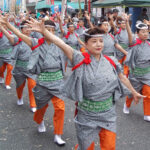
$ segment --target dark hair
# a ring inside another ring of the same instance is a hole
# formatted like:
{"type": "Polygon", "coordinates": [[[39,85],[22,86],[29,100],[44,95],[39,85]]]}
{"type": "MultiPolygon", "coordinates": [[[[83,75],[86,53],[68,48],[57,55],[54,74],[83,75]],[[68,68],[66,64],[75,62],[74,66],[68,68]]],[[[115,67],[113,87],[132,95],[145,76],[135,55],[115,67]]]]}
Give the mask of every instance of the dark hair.
{"type": "Polygon", "coordinates": [[[143,8],[142,11],[146,11],[147,13],[147,9],[145,8],[143,8]]]}
{"type": "Polygon", "coordinates": [[[70,25],[75,25],[71,22],[70,21],[67,25],[67,27],[68,29],[70,25]]]}
{"type": "Polygon", "coordinates": [[[22,21],[21,25],[20,23],[21,29],[21,31],[24,27],[23,26],[29,22],[26,21],[22,21]]]}
{"type": "Polygon", "coordinates": [[[117,9],[113,9],[113,13],[119,12],[119,10],[117,9]]]}
{"type": "Polygon", "coordinates": [[[79,18],[79,19],[78,23],[80,21],[84,21],[84,19],[83,18],[79,18]]]}
{"type": "MultiPolygon", "coordinates": [[[[89,29],[86,33],[90,35],[103,34],[105,34],[105,32],[97,27],[89,29]]],[[[93,38],[91,36],[85,35],[85,43],[87,43],[90,38],[93,38]]]]}
{"type": "Polygon", "coordinates": [[[104,16],[100,17],[100,18],[98,22],[98,26],[101,26],[103,22],[109,21],[107,20],[109,19],[105,16],[104,16]]]}
{"type": "MultiPolygon", "coordinates": [[[[143,28],[141,27],[148,27],[144,24],[140,24],[139,27],[143,28]]],[[[143,29],[138,29],[137,27],[137,30],[136,30],[138,34],[140,30],[141,30],[143,29]]]]}
{"type": "Polygon", "coordinates": [[[116,20],[117,24],[122,24],[120,22],[124,21],[122,17],[120,16],[118,16],[116,20]]]}
{"type": "Polygon", "coordinates": [[[46,20],[44,23],[44,25],[50,25],[55,27],[55,23],[54,22],[50,20],[46,20]]]}

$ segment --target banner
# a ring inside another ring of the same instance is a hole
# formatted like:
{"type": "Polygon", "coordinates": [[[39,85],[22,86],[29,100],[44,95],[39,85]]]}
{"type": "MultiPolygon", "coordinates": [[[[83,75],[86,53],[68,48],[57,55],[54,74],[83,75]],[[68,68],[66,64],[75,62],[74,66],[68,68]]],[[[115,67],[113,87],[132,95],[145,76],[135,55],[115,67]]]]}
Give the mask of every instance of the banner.
{"type": "Polygon", "coordinates": [[[52,15],[56,14],[61,12],[61,5],[52,5],[51,8],[52,15]]]}

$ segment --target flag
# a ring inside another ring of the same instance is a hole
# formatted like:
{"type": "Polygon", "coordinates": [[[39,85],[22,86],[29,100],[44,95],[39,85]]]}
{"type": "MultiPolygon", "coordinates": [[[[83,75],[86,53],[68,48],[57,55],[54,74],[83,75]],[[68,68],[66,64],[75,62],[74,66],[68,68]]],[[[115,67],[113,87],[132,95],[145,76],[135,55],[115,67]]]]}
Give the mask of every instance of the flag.
{"type": "Polygon", "coordinates": [[[54,5],[54,0],[51,0],[51,5],[54,5]]]}
{"type": "Polygon", "coordinates": [[[46,5],[50,5],[50,0],[44,0],[46,1],[46,5]]]}

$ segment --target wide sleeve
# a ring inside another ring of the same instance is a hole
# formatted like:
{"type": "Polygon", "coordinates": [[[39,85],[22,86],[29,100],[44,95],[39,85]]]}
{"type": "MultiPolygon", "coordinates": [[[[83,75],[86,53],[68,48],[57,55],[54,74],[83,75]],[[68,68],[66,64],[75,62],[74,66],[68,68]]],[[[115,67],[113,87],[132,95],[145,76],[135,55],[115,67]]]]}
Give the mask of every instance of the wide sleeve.
{"type": "MultiPolygon", "coordinates": [[[[34,50],[33,50],[29,59],[29,61],[28,68],[31,73],[36,74],[40,74],[42,71],[42,69],[45,58],[47,51],[45,46],[43,45],[45,44],[42,45],[38,47],[34,50]]],[[[36,38],[32,39],[32,43],[33,47],[38,44],[38,39],[34,39],[36,38]]]]}
{"type": "MultiPolygon", "coordinates": [[[[72,99],[70,100],[78,101],[82,101],[83,99],[83,84],[82,86],[83,82],[83,69],[84,65],[81,65],[81,66],[73,71],[70,77],[68,77],[68,78],[65,82],[63,89],[62,87],[62,92],[66,98],[67,96],[69,100],[72,99]]],[[[74,66],[82,61],[84,58],[80,52],[74,50],[73,59],[72,63],[73,63],[74,66]]]]}
{"type": "Polygon", "coordinates": [[[113,56],[109,56],[113,61],[115,63],[116,67],[116,69],[115,69],[118,75],[119,74],[123,72],[123,70],[121,64],[119,63],[117,59],[113,56]]]}
{"type": "Polygon", "coordinates": [[[19,38],[17,36],[14,36],[14,42],[15,43],[13,47],[13,50],[11,54],[11,59],[16,60],[19,52],[19,47],[20,46],[18,41],[19,41],[19,38]],[[18,44],[17,43],[18,43],[18,44]],[[17,45],[16,44],[17,44],[17,45]]]}
{"type": "Polygon", "coordinates": [[[130,67],[128,68],[134,69],[135,67],[135,63],[137,55],[136,57],[137,50],[136,52],[136,47],[133,47],[131,48],[130,49],[128,52],[125,62],[126,65],[130,67]]]}

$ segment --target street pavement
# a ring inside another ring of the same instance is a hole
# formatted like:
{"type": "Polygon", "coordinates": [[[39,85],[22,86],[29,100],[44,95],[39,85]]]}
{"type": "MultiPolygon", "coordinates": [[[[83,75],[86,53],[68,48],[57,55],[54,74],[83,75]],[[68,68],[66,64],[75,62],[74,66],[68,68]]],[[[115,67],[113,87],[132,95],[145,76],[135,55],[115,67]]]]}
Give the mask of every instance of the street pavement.
{"type": "MultiPolygon", "coordinates": [[[[51,102],[44,118],[47,130],[46,133],[37,133],[37,124],[33,120],[33,114],[30,110],[29,106],[28,93],[26,86],[23,94],[24,104],[23,106],[17,106],[16,101],[17,103],[17,98],[15,90],[15,83],[13,79],[12,84],[12,90],[6,90],[3,84],[0,85],[0,150],[72,150],[76,143],[77,145],[77,140],[75,130],[73,119],[75,106],[73,101],[65,101],[66,107],[64,127],[64,132],[63,139],[66,140],[66,146],[62,147],[57,146],[53,141],[54,136],[53,133],[53,123],[52,119],[53,115],[53,107],[51,102]]],[[[117,135],[116,150],[150,150],[150,122],[143,121],[143,110],[142,101],[136,106],[132,105],[130,111],[130,115],[123,114],[122,110],[124,99],[117,102],[116,107],[117,117],[118,115],[117,124],[117,135]]],[[[95,150],[99,150],[99,141],[97,136],[95,150]]]]}

